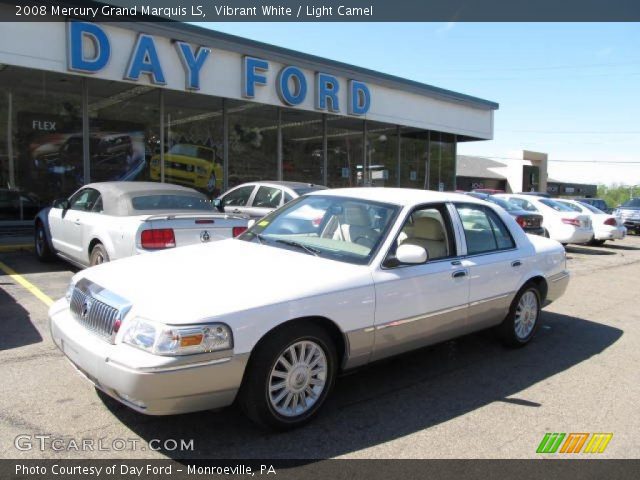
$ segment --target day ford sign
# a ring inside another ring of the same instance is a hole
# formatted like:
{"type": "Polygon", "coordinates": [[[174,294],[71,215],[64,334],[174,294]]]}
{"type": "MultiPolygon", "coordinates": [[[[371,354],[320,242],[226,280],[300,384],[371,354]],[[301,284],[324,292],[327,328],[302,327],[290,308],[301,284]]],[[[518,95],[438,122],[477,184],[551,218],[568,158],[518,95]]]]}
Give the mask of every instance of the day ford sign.
{"type": "MultiPolygon", "coordinates": [[[[302,69],[292,65],[284,66],[278,71],[275,85],[268,85],[267,73],[272,66],[268,60],[245,55],[242,62],[241,89],[242,98],[253,99],[258,88],[275,88],[281,102],[285,105],[292,107],[300,106],[310,94],[314,96],[314,105],[317,110],[333,113],[346,113],[350,115],[364,115],[369,111],[371,103],[371,93],[366,83],[352,79],[347,81],[347,85],[342,85],[338,78],[328,73],[315,72],[313,79],[309,79],[302,69]],[[338,94],[341,88],[347,88],[347,106],[341,105],[338,94]]],[[[112,52],[110,39],[106,31],[97,24],[70,20],[67,25],[67,67],[70,71],[88,74],[98,73],[108,65],[112,52]]],[[[169,60],[160,58],[154,37],[147,34],[139,34],[130,54],[129,61],[123,74],[123,79],[130,81],[137,81],[144,76],[153,84],[160,86],[166,85],[163,63],[169,60]]],[[[184,71],[185,79],[185,89],[193,91],[201,90],[201,71],[206,62],[215,61],[215,56],[209,48],[201,46],[194,49],[189,43],[174,41],[175,51],[184,71]]]]}

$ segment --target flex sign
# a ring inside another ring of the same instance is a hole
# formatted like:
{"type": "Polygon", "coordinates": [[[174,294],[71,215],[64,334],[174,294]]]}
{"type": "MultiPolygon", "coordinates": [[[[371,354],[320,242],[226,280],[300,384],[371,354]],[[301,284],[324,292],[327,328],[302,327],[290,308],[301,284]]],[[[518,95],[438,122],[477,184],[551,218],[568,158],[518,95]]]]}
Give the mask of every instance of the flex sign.
{"type": "MultiPolygon", "coordinates": [[[[347,106],[341,105],[339,94],[341,88],[345,88],[337,77],[323,72],[315,72],[313,80],[308,79],[302,70],[295,66],[284,66],[278,72],[275,85],[269,86],[267,75],[271,68],[270,61],[263,59],[244,55],[242,62],[241,89],[242,98],[254,99],[258,88],[275,88],[281,103],[293,107],[301,105],[309,95],[314,95],[314,107],[318,110],[334,113],[346,113],[350,115],[364,115],[369,111],[371,103],[371,93],[366,83],[350,79],[347,84],[347,106]]],[[[67,25],[67,70],[88,74],[95,74],[104,69],[109,62],[112,53],[110,40],[106,32],[98,24],[70,20],[67,25]]],[[[143,75],[153,84],[160,86],[166,85],[163,63],[167,59],[161,59],[153,36],[146,34],[139,34],[130,54],[129,61],[123,74],[123,80],[138,81],[143,75]]],[[[211,50],[201,46],[194,49],[188,43],[174,40],[175,50],[185,75],[185,89],[193,91],[200,91],[202,66],[213,57],[211,50]]]]}

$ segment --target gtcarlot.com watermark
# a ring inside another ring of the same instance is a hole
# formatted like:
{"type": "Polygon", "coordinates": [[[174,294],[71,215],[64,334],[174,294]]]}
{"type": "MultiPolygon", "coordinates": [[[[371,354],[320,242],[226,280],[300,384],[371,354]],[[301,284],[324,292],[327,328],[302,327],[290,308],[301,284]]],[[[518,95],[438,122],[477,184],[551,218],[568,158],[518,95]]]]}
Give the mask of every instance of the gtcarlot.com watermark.
{"type": "Polygon", "coordinates": [[[45,451],[68,452],[83,452],[98,451],[109,452],[132,451],[164,451],[179,452],[194,451],[195,447],[194,440],[176,439],[152,439],[147,441],[136,438],[76,438],[64,436],[56,436],[48,434],[22,434],[15,437],[13,446],[20,451],[45,451]]]}

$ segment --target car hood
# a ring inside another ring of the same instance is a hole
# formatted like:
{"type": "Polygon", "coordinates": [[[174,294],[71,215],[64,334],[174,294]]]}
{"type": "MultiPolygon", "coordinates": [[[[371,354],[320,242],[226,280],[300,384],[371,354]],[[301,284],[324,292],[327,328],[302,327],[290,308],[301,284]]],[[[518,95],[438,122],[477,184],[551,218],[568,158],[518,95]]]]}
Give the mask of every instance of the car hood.
{"type": "Polygon", "coordinates": [[[317,257],[301,252],[239,240],[230,239],[221,241],[138,255],[93,267],[79,273],[74,278],[74,282],[84,277],[132,303],[131,313],[171,324],[185,324],[298,299],[373,284],[368,266],[355,265],[317,257]]]}

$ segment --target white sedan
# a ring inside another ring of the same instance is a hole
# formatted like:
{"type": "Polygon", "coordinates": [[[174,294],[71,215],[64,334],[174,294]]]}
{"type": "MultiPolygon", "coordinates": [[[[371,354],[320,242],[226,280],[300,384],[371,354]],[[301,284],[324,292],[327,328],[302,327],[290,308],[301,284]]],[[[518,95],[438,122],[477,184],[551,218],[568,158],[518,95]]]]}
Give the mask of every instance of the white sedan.
{"type": "Polygon", "coordinates": [[[39,212],[35,220],[35,251],[39,260],[46,261],[56,255],[81,268],[141,253],[235,237],[247,229],[248,217],[217,212],[206,196],[193,189],[170,184],[147,182],[101,182],[86,185],[66,199],[55,200],[53,205],[39,212]]]}
{"type": "Polygon", "coordinates": [[[589,215],[577,212],[565,205],[559,203],[554,199],[530,195],[518,194],[497,194],[496,197],[502,198],[507,200],[511,203],[529,212],[539,213],[543,215],[543,221],[542,226],[545,230],[545,236],[558,241],[565,245],[570,243],[575,244],[582,244],[591,241],[594,235],[591,219],[589,215]]]}
{"type": "Polygon", "coordinates": [[[517,347],[530,343],[540,324],[540,308],[563,294],[569,281],[564,249],[557,241],[525,234],[512,217],[498,206],[463,195],[404,189],[363,188],[320,191],[299,198],[260,220],[239,238],[125,259],[83,271],[73,277],[66,296],[49,308],[52,336],[59,348],[95,386],[136,411],[159,416],[227,406],[237,400],[249,417],[260,424],[279,429],[293,428],[311,419],[323,405],[338,373],[370,362],[493,326],[506,344],[517,347]],[[321,212],[321,219],[309,218],[307,226],[291,234],[288,226],[301,210],[321,212]],[[213,272],[219,280],[214,286],[210,280],[213,272]]]}
{"type": "Polygon", "coordinates": [[[604,212],[591,205],[577,201],[564,199],[556,199],[555,201],[567,206],[576,212],[590,216],[591,218],[594,231],[594,236],[590,243],[592,245],[602,245],[608,240],[619,240],[625,238],[627,230],[622,221],[615,216],[604,212]]]}

